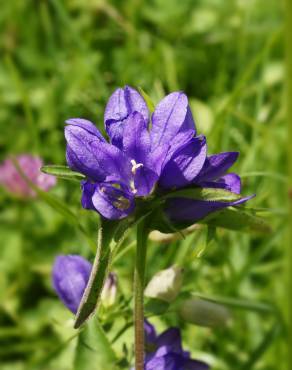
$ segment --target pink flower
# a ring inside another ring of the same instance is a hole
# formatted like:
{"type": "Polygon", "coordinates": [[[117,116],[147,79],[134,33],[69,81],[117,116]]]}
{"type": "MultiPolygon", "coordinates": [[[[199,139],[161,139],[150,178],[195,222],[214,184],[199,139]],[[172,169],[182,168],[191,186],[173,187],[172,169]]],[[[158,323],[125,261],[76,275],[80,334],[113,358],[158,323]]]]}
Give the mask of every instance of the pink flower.
{"type": "MultiPolygon", "coordinates": [[[[18,170],[15,166],[12,159],[8,157],[0,166],[0,184],[9,192],[13,194],[22,198],[31,198],[36,197],[36,193],[29,185],[21,175],[18,170]]],[[[56,184],[56,177],[42,173],[40,169],[43,164],[43,162],[41,158],[37,156],[33,156],[29,154],[21,154],[15,158],[23,172],[25,176],[33,182],[37,186],[42,190],[47,191],[56,184]]]]}

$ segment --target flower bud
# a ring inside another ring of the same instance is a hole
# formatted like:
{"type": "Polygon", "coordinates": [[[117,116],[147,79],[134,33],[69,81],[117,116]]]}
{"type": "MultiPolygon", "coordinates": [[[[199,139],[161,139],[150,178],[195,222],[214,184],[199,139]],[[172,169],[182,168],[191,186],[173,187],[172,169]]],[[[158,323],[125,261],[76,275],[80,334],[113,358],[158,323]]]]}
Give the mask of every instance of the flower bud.
{"type": "Polygon", "coordinates": [[[52,274],[53,286],[57,294],[62,301],[68,309],[74,313],[77,313],[78,308],[89,278],[92,267],[91,263],[82,257],[78,255],[61,255],[56,258],[53,268],[52,274]]]}
{"type": "Polygon", "coordinates": [[[147,286],[144,293],[147,297],[160,299],[169,303],[174,300],[177,296],[181,288],[183,277],[183,269],[178,266],[173,266],[169,268],[161,271],[155,274],[150,281],[147,286]]]}
{"type": "MultiPolygon", "coordinates": [[[[17,196],[24,198],[32,198],[36,196],[35,192],[29,185],[22,176],[14,165],[13,160],[8,158],[0,166],[0,182],[7,191],[17,196]]],[[[40,169],[43,163],[41,158],[27,154],[22,154],[15,158],[24,175],[33,183],[37,186],[44,191],[47,191],[56,184],[56,177],[42,173],[40,169]]]]}
{"type": "Polygon", "coordinates": [[[179,308],[179,313],[182,319],[188,322],[199,326],[212,327],[218,327],[223,326],[227,324],[231,317],[230,312],[226,307],[220,304],[199,298],[192,298],[182,302],[179,308]]]}
{"type": "Polygon", "coordinates": [[[107,308],[111,307],[115,302],[117,297],[117,275],[114,273],[109,273],[109,274],[104,285],[101,295],[101,302],[104,307],[107,308]]]}
{"type": "Polygon", "coordinates": [[[157,230],[154,230],[150,232],[149,237],[150,240],[159,243],[163,244],[167,244],[175,241],[183,239],[183,237],[192,233],[196,230],[198,230],[201,226],[202,225],[194,224],[184,229],[180,232],[172,233],[163,233],[157,230]]]}
{"type": "MultiPolygon", "coordinates": [[[[53,268],[52,274],[53,286],[58,296],[68,309],[75,314],[77,311],[85,289],[87,285],[92,267],[91,263],[79,255],[61,255],[56,258],[53,268]]],[[[115,273],[110,273],[105,282],[101,295],[101,301],[103,306],[107,308],[113,305],[116,299],[117,291],[117,277],[115,273]]]]}

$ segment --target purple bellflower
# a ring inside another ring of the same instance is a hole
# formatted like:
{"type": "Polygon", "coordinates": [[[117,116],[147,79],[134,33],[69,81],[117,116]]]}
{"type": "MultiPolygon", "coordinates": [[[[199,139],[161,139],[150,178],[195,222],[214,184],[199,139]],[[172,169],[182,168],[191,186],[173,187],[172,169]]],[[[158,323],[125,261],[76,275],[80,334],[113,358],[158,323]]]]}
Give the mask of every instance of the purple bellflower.
{"type": "MultiPolygon", "coordinates": [[[[68,309],[75,314],[76,314],[90,275],[92,268],[92,264],[81,256],[77,255],[58,255],[54,263],[52,273],[52,281],[54,289],[61,300],[68,309]]],[[[115,273],[111,272],[107,277],[101,296],[101,303],[107,308],[113,305],[115,301],[117,293],[117,277],[115,273]]]]}
{"type": "Polygon", "coordinates": [[[72,312],[76,314],[78,308],[89,278],[92,267],[91,263],[82,257],[78,255],[61,255],[56,258],[53,268],[52,272],[52,276],[53,286],[57,294],[66,307],[72,312]]]}
{"type": "Polygon", "coordinates": [[[203,362],[196,360],[190,358],[190,353],[182,349],[182,341],[179,329],[177,328],[170,328],[159,335],[157,335],[154,326],[149,323],[149,321],[145,320],[144,324],[146,348],[145,365],[145,370],[208,370],[209,366],[203,362]]]}
{"type": "MultiPolygon", "coordinates": [[[[126,86],[115,91],[109,99],[104,114],[105,129],[109,137],[110,143],[107,142],[93,123],[84,119],[75,118],[66,121],[65,136],[67,143],[66,158],[70,168],[85,175],[88,179],[82,182],[82,206],[87,209],[95,210],[108,219],[121,219],[131,214],[135,208],[135,199],[155,195],[162,195],[171,191],[187,187],[216,188],[240,194],[240,179],[238,175],[232,173],[226,174],[238,157],[238,152],[228,152],[207,156],[207,149],[206,138],[201,135],[197,135],[194,120],[189,106],[187,96],[182,92],[174,92],[161,99],[151,117],[143,97],[133,88],[126,86]]],[[[246,197],[235,201],[223,202],[191,200],[184,198],[176,198],[166,201],[165,212],[171,221],[194,222],[219,209],[230,206],[234,206],[247,201],[251,197],[246,197]]]]}

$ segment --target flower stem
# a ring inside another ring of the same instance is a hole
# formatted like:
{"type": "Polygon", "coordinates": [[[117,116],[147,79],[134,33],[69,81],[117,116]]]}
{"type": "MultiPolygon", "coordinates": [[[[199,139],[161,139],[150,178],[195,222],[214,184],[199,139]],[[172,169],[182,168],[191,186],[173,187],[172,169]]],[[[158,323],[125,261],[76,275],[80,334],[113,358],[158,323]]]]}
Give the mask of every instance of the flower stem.
{"type": "Polygon", "coordinates": [[[144,370],[144,310],[143,299],[144,291],[145,269],[146,264],[147,242],[147,230],[144,220],[138,224],[137,229],[136,259],[135,262],[134,287],[135,303],[134,312],[135,334],[135,370],[144,370]]]}
{"type": "MultiPolygon", "coordinates": [[[[286,286],[285,292],[291,292],[292,284],[292,251],[291,247],[292,235],[292,197],[291,193],[292,185],[292,148],[290,142],[292,138],[292,72],[292,38],[291,34],[292,30],[292,4],[290,0],[286,0],[286,7],[285,11],[286,19],[286,80],[285,78],[286,86],[286,102],[288,133],[288,137],[287,144],[288,148],[287,152],[288,164],[288,169],[289,183],[288,187],[289,203],[289,225],[287,230],[286,253],[284,258],[286,262],[286,274],[284,283],[286,286]]],[[[286,295],[287,303],[285,306],[286,319],[288,327],[288,343],[292,342],[292,298],[291,294],[286,295]]],[[[292,352],[287,345],[288,355],[288,364],[287,369],[292,370],[292,352]]]]}

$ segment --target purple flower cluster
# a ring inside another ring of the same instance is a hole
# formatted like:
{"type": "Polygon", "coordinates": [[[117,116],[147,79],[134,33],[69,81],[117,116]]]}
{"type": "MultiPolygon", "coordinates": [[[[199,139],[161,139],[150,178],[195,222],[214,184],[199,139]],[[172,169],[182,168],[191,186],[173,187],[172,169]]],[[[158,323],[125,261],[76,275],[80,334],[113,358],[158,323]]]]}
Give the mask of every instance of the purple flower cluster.
{"type": "MultiPolygon", "coordinates": [[[[0,184],[9,192],[13,194],[22,198],[32,198],[36,196],[35,192],[29,185],[21,175],[18,170],[13,163],[12,159],[8,158],[0,166],[0,184]]],[[[43,162],[41,158],[27,154],[22,154],[15,158],[24,175],[33,183],[41,189],[47,191],[56,184],[56,177],[42,173],[40,169],[43,164],[43,162]]]]}
{"type": "MultiPolygon", "coordinates": [[[[52,272],[52,281],[54,289],[61,300],[64,304],[72,313],[76,314],[90,275],[92,268],[92,264],[81,256],[77,255],[59,255],[55,260],[52,272]]],[[[105,282],[101,297],[102,304],[106,307],[109,307],[114,304],[117,292],[117,277],[115,273],[110,272],[105,282]]]]}
{"type": "MultiPolygon", "coordinates": [[[[146,319],[144,325],[146,349],[145,360],[145,370],[208,370],[209,367],[204,363],[190,358],[190,354],[182,349],[181,337],[179,329],[175,328],[171,328],[159,335],[157,335],[154,327],[146,319]]],[[[79,255],[61,255],[56,258],[53,268],[52,274],[53,286],[57,294],[64,304],[71,312],[76,313],[89,278],[92,267],[91,263],[79,255]]],[[[112,294],[112,290],[116,288],[116,276],[111,273],[106,282],[104,290],[106,290],[105,295],[112,294]]]]}
{"type": "Polygon", "coordinates": [[[59,297],[67,308],[72,312],[76,314],[85,289],[89,278],[92,267],[91,263],[82,257],[78,255],[61,255],[56,258],[53,268],[52,274],[53,286],[55,290],[59,297]]]}
{"type": "Polygon", "coordinates": [[[190,353],[183,350],[180,332],[178,328],[170,328],[157,336],[154,326],[150,324],[146,319],[144,323],[146,348],[145,365],[145,370],[207,370],[209,369],[208,365],[200,361],[196,360],[190,358],[190,353]]]}
{"type": "MultiPolygon", "coordinates": [[[[151,116],[146,103],[142,96],[133,88],[126,86],[115,91],[109,99],[104,114],[105,129],[111,142],[107,142],[93,123],[84,119],[70,119],[66,122],[65,135],[67,142],[67,149],[66,154],[68,165],[74,170],[86,174],[87,180],[82,182],[82,204],[84,208],[96,210],[104,217],[110,219],[121,219],[132,213],[135,208],[135,197],[146,197],[153,194],[162,194],[173,190],[188,187],[215,188],[222,189],[239,194],[241,189],[241,184],[239,176],[233,173],[225,174],[238,158],[238,152],[228,152],[207,156],[207,149],[206,138],[201,135],[197,135],[194,120],[189,106],[187,96],[182,92],[174,92],[168,95],[159,102],[151,116]]],[[[225,207],[242,203],[251,197],[247,197],[231,202],[200,201],[181,198],[173,199],[167,202],[165,210],[170,219],[181,221],[197,221],[212,212],[225,207]]]]}

